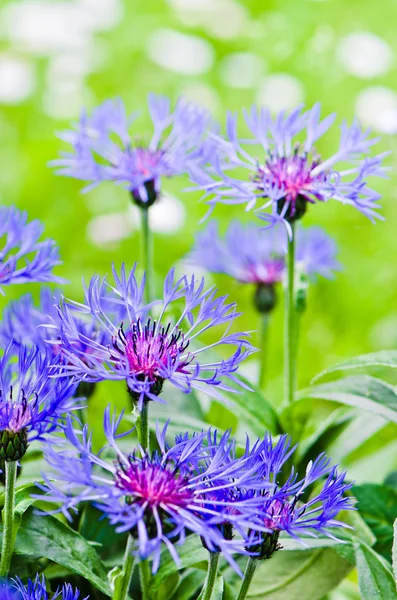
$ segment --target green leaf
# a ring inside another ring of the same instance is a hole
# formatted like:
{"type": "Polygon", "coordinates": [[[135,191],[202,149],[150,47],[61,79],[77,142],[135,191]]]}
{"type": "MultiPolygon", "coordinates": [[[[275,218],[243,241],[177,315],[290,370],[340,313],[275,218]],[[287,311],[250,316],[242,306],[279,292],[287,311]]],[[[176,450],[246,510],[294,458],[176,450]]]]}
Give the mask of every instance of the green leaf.
{"type": "Polygon", "coordinates": [[[348,377],[328,383],[316,385],[299,392],[298,399],[309,398],[319,398],[330,401],[338,402],[380,415],[391,421],[397,423],[397,395],[393,387],[385,382],[379,379],[364,375],[348,377]]]}
{"type": "Polygon", "coordinates": [[[392,556],[392,560],[393,572],[395,580],[397,581],[397,518],[394,522],[393,527],[393,537],[392,556]]]}
{"type": "Polygon", "coordinates": [[[397,350],[385,350],[383,351],[357,356],[327,368],[318,374],[313,380],[314,382],[328,374],[338,371],[369,367],[380,367],[397,368],[397,350]]]}
{"type": "Polygon", "coordinates": [[[356,539],[355,544],[356,565],[357,565],[359,588],[363,600],[397,600],[397,594],[395,582],[391,571],[387,565],[386,561],[371,548],[362,541],[356,539]]]}
{"type": "Polygon", "coordinates": [[[176,564],[169,552],[165,549],[162,553],[159,569],[152,579],[151,586],[151,591],[154,595],[163,584],[164,579],[172,574],[177,572],[181,569],[197,565],[202,562],[204,563],[203,567],[205,570],[208,557],[208,553],[203,546],[198,536],[188,536],[182,546],[177,548],[180,559],[180,565],[176,564]]]}
{"type": "Polygon", "coordinates": [[[114,527],[110,523],[108,519],[103,519],[103,513],[98,509],[91,505],[87,504],[81,512],[78,528],[79,534],[89,542],[97,544],[97,552],[101,555],[101,559],[108,564],[110,560],[113,567],[122,563],[127,538],[127,534],[121,534],[116,532],[114,527]]]}
{"type": "Polygon", "coordinates": [[[203,584],[205,579],[205,574],[202,570],[193,569],[185,572],[181,578],[180,582],[173,595],[171,600],[190,600],[203,584]]]}
{"type": "Polygon", "coordinates": [[[106,595],[111,596],[111,591],[107,579],[107,572],[95,550],[84,538],[53,516],[36,515],[30,508],[23,517],[16,539],[15,550],[16,554],[33,556],[39,558],[46,558],[71,570],[89,581],[106,595]]]}
{"type": "Polygon", "coordinates": [[[360,515],[362,516],[368,526],[376,537],[376,542],[374,546],[374,550],[390,561],[393,541],[393,522],[397,514],[397,491],[390,487],[384,485],[370,484],[353,486],[352,492],[358,501],[357,507],[360,515]]]}
{"type": "Polygon", "coordinates": [[[262,392],[253,385],[250,381],[239,375],[240,380],[252,389],[252,391],[243,391],[239,393],[225,393],[233,404],[233,406],[229,408],[242,424],[248,426],[255,435],[262,436],[267,431],[273,434],[277,434],[281,431],[277,414],[275,410],[268,400],[263,396],[262,392]]]}
{"type": "Polygon", "coordinates": [[[162,581],[162,585],[158,589],[155,598],[157,600],[167,600],[173,595],[177,588],[180,579],[179,574],[176,572],[170,575],[162,581]]]}
{"type": "Polygon", "coordinates": [[[222,600],[223,598],[224,586],[224,581],[223,576],[219,575],[216,578],[212,592],[211,596],[211,600],[222,600]]]}
{"type": "MultiPolygon", "coordinates": [[[[262,561],[257,569],[248,593],[248,598],[254,598],[258,600],[302,600],[302,598],[313,600],[319,600],[337,586],[352,569],[353,565],[341,557],[333,548],[318,548],[313,550],[276,552],[270,560],[262,561]]],[[[228,578],[228,584],[238,586],[237,579],[228,578]]]]}

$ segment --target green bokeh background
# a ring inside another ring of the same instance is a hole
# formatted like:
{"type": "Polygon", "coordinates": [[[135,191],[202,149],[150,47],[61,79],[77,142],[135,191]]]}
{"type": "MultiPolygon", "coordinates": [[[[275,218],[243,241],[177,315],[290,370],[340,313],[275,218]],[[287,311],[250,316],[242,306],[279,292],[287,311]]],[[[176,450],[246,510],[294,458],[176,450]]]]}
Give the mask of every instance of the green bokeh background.
{"type": "MultiPolygon", "coordinates": [[[[225,111],[251,105],[267,78],[277,74],[289,74],[301,84],[306,105],[321,101],[324,114],[335,111],[339,122],[353,119],[358,96],[367,88],[380,86],[394,93],[396,77],[395,60],[380,76],[360,77],[350,74],[338,56],[339,41],[352,32],[369,32],[383,39],[396,54],[397,50],[395,31],[397,4],[394,0],[323,0],[242,1],[239,6],[245,21],[235,34],[224,37],[208,26],[209,19],[228,20],[227,7],[208,17],[208,1],[195,11],[180,8],[189,1],[134,0],[113,4],[120,14],[114,25],[91,30],[89,37],[95,65],[79,80],[77,99],[60,78],[58,85],[51,80],[55,59],[71,56],[78,65],[81,49],[35,50],[11,29],[17,24],[9,22],[10,7],[23,4],[19,2],[3,2],[0,12],[0,64],[2,53],[27,62],[34,75],[34,90],[25,100],[0,103],[0,201],[4,204],[14,204],[43,221],[47,235],[58,241],[63,262],[57,273],[70,281],[64,293],[78,300],[82,296],[81,279],[109,272],[112,261],[119,265],[123,260],[130,268],[140,256],[139,222],[135,223],[130,237],[108,244],[95,244],[87,233],[93,220],[99,216],[129,211],[129,195],[120,188],[105,184],[82,196],[80,182],[56,176],[46,165],[63,146],[54,133],[66,127],[71,119],[78,116],[78,105],[93,107],[107,98],[121,96],[130,111],[143,110],[134,132],[144,135],[149,123],[146,111],[146,98],[149,91],[170,95],[173,102],[184,92],[192,99],[209,102],[216,118],[224,123],[225,111]],[[202,38],[213,53],[213,65],[203,74],[182,73],[159,65],[147,51],[154,33],[163,28],[202,38]],[[249,52],[263,61],[263,73],[246,89],[228,86],[221,75],[225,57],[236,52],[249,52]]],[[[308,309],[303,319],[299,366],[300,385],[306,385],[317,372],[339,360],[358,354],[397,346],[397,293],[395,259],[397,250],[397,224],[395,176],[392,172],[389,179],[375,183],[382,195],[382,215],[387,219],[374,225],[354,209],[335,202],[311,207],[305,219],[306,224],[321,224],[337,241],[343,270],[333,282],[322,280],[311,287],[308,309]]],[[[200,194],[182,192],[188,180],[164,181],[164,189],[183,202],[187,217],[182,227],[173,234],[157,232],[155,238],[155,268],[158,291],[165,273],[189,251],[207,208],[198,202],[200,194]]],[[[267,395],[276,405],[281,401],[283,346],[281,301],[270,328],[267,395]]],[[[243,313],[239,323],[240,330],[256,330],[257,319],[251,305],[252,291],[222,276],[212,276],[209,281],[217,283],[223,293],[228,293],[243,313]]],[[[219,207],[214,214],[224,231],[231,218],[255,221],[254,215],[244,213],[244,207],[219,207]]],[[[377,147],[378,151],[392,151],[387,160],[392,168],[395,162],[395,137],[386,132],[377,147]]],[[[338,142],[338,130],[336,126],[319,145],[318,150],[325,154],[332,151],[338,142]]],[[[1,305],[19,295],[22,290],[16,286],[7,290],[1,305]]],[[[98,0],[91,3],[92,18],[104,3],[98,0]]],[[[247,373],[255,373],[255,360],[245,367],[247,373]]],[[[30,286],[29,290],[38,295],[39,286],[30,286]]],[[[213,6],[226,6],[219,0],[213,0],[213,6]]],[[[388,433],[387,441],[395,437],[394,429],[388,433]]],[[[40,18],[30,25],[41,28],[40,18]]],[[[38,5],[42,15],[44,3],[30,2],[38,5]]]]}

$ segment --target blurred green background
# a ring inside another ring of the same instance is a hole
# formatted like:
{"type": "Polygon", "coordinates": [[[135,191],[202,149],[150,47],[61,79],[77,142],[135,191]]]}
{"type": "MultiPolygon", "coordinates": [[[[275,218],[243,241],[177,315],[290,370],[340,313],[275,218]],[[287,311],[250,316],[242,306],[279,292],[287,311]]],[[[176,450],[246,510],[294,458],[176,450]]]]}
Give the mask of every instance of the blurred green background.
{"type": "MultiPolygon", "coordinates": [[[[76,0],[72,1],[16,0],[0,4],[0,202],[26,209],[31,217],[44,221],[46,234],[58,241],[64,263],[57,272],[70,281],[64,294],[81,299],[81,279],[96,273],[107,274],[113,261],[131,266],[140,256],[139,219],[124,190],[105,183],[87,194],[81,194],[81,182],[55,176],[47,166],[63,146],[54,134],[77,118],[82,107],[91,108],[109,97],[122,96],[129,111],[143,110],[133,132],[144,136],[149,124],[146,108],[147,92],[167,93],[174,102],[181,94],[208,107],[223,124],[226,109],[237,110],[254,102],[270,106],[275,111],[304,102],[308,107],[320,100],[324,113],[337,112],[339,122],[356,116],[382,138],[377,151],[392,151],[388,161],[393,168],[395,161],[397,122],[396,59],[397,2],[393,0],[281,0],[277,1],[197,0],[76,0]]],[[[302,324],[299,378],[303,386],[321,369],[348,356],[397,346],[397,289],[396,280],[397,224],[395,176],[375,183],[382,195],[382,214],[387,219],[374,225],[353,209],[334,202],[310,208],[305,224],[321,224],[337,241],[343,270],[333,282],[322,280],[310,289],[309,305],[302,324]]],[[[184,268],[181,259],[189,251],[207,208],[198,202],[200,194],[182,192],[188,180],[164,181],[165,197],[151,210],[155,235],[155,266],[158,291],[165,272],[176,263],[180,274],[184,268]]],[[[282,307],[280,302],[271,325],[267,396],[278,405],[282,388],[282,307]]],[[[230,296],[243,312],[238,329],[256,330],[256,316],[251,305],[252,290],[220,275],[207,278],[230,296]]],[[[224,231],[231,218],[256,220],[241,207],[218,207],[214,214],[224,231]]],[[[319,144],[319,151],[327,155],[337,146],[339,132],[336,126],[319,144]]],[[[1,302],[17,297],[23,291],[15,285],[1,302]]],[[[242,369],[248,375],[257,373],[255,358],[242,369]]],[[[396,434],[392,427],[384,440],[392,444],[396,434]]],[[[36,295],[40,286],[30,286],[36,295]]]]}

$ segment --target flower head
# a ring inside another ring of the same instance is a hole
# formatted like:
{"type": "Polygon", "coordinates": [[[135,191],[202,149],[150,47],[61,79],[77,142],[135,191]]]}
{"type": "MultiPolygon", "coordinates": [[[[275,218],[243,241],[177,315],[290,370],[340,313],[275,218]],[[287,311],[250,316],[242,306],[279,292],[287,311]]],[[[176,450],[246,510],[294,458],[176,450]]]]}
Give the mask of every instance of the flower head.
{"type": "MultiPolygon", "coordinates": [[[[44,576],[40,576],[37,574],[34,580],[29,579],[25,586],[20,579],[16,578],[14,581],[13,589],[19,592],[17,598],[21,600],[80,600],[80,594],[79,590],[75,589],[69,584],[66,583],[56,590],[54,594],[48,594],[44,576]]],[[[84,600],[88,600],[87,596],[84,600]]]]}
{"type": "Polygon", "coordinates": [[[27,213],[20,211],[14,207],[4,207],[0,208],[0,237],[2,241],[0,249],[0,286],[33,282],[61,282],[62,280],[52,274],[53,267],[60,264],[58,249],[54,241],[50,240],[38,241],[43,231],[43,227],[38,219],[27,223],[27,213]]]}
{"type": "Polygon", "coordinates": [[[58,173],[91,182],[95,185],[103,181],[110,180],[125,186],[132,194],[134,201],[138,204],[147,207],[154,203],[160,193],[162,177],[171,177],[185,173],[191,164],[199,164],[204,161],[203,144],[207,129],[211,123],[210,115],[204,110],[182,99],[178,100],[173,112],[170,111],[170,102],[166,97],[150,94],[148,101],[153,128],[152,136],[148,142],[130,137],[129,127],[138,115],[127,116],[122,100],[108,100],[94,110],[90,117],[84,112],[73,130],[62,133],[60,137],[72,146],[72,152],[64,152],[60,159],[52,161],[52,166],[59,167],[58,173]]]}
{"type": "MultiPolygon", "coordinates": [[[[236,221],[231,223],[223,240],[219,235],[216,223],[210,222],[206,229],[197,235],[195,247],[188,257],[189,261],[214,273],[225,273],[243,283],[255,285],[254,304],[259,312],[270,312],[275,306],[277,297],[275,286],[286,277],[284,256],[286,246],[285,233],[279,229],[265,230],[252,224],[244,225],[236,221]]],[[[307,287],[307,279],[314,279],[318,274],[328,278],[333,278],[333,270],[341,269],[336,257],[337,248],[334,241],[319,227],[299,228],[296,237],[296,252],[297,272],[302,280],[298,285],[303,288],[307,287]]]]}
{"type": "Polygon", "coordinates": [[[215,288],[204,290],[204,279],[200,282],[183,277],[175,281],[174,270],[170,271],[165,280],[162,300],[148,305],[143,302],[145,280],[139,285],[135,275],[135,268],[127,275],[123,266],[120,277],[113,268],[114,287],[107,283],[106,279],[94,277],[85,292],[84,304],[65,302],[59,307],[59,323],[55,332],[61,344],[65,371],[87,381],[93,382],[108,379],[125,380],[131,395],[141,409],[143,401],[157,400],[164,382],[168,381],[187,393],[193,388],[205,391],[214,397],[223,398],[221,390],[234,390],[226,381],[241,384],[235,374],[240,362],[253,351],[245,333],[229,333],[229,327],[238,315],[235,305],[226,303],[226,297],[217,297],[215,288]],[[85,316],[101,331],[105,330],[112,339],[111,347],[101,340],[86,336],[76,326],[76,320],[85,316]],[[196,339],[214,326],[226,325],[228,330],[209,346],[195,347],[196,339]],[[211,358],[207,361],[200,360],[204,351],[221,346],[234,348],[232,354],[225,360],[211,358]],[[116,306],[122,306],[126,313],[125,323],[116,320],[114,316],[116,306]],[[89,345],[90,353],[80,350],[80,344],[89,345]],[[181,301],[182,305],[178,317],[176,311],[181,301]],[[157,317],[152,316],[155,310],[157,317]]]}
{"type": "Polygon", "coordinates": [[[134,552],[142,559],[153,556],[153,570],[157,571],[162,545],[166,546],[178,563],[178,555],[174,544],[183,543],[186,535],[192,533],[200,536],[206,547],[212,551],[223,551],[228,559],[234,551],[244,552],[244,540],[225,538],[222,527],[225,520],[236,525],[237,530],[251,526],[250,516],[254,513],[252,499],[231,498],[226,489],[236,487],[236,483],[250,486],[251,473],[243,468],[239,460],[230,455],[231,447],[228,433],[221,437],[214,449],[208,449],[206,433],[177,437],[174,445],[168,446],[165,439],[166,427],[156,433],[159,450],[148,454],[142,450],[126,454],[117,446],[117,429],[120,419],[111,418],[109,406],[105,414],[105,432],[109,446],[114,450],[116,460],[106,460],[92,452],[90,439],[86,425],[82,433],[74,430],[72,419],[68,417],[65,432],[69,445],[57,448],[53,445],[47,445],[45,452],[46,459],[52,468],[51,474],[44,475],[45,483],[41,488],[48,494],[40,499],[62,503],[59,509],[69,518],[69,510],[74,509],[82,502],[92,502],[107,516],[118,532],[131,531],[136,542],[134,552]]]}
{"type": "Polygon", "coordinates": [[[254,225],[244,225],[237,221],[232,221],[223,240],[220,236],[216,222],[210,222],[206,229],[197,235],[195,246],[187,259],[194,264],[200,266],[213,273],[224,273],[243,283],[247,283],[270,285],[280,282],[283,278],[285,264],[284,259],[285,249],[280,235],[275,231],[265,231],[254,225]]]}
{"type": "Polygon", "coordinates": [[[361,129],[356,121],[350,128],[343,122],[339,147],[331,157],[324,159],[316,152],[314,144],[329,128],[335,119],[333,114],[320,121],[320,107],[317,103],[311,110],[304,112],[299,107],[289,113],[282,111],[274,120],[267,109],[253,106],[250,112],[244,111],[245,121],[252,135],[250,139],[240,140],[237,133],[237,117],[229,113],[227,120],[227,139],[213,136],[211,166],[204,169],[193,167],[191,173],[192,180],[211,197],[209,203],[212,207],[218,202],[229,204],[247,203],[247,209],[251,209],[259,202],[259,216],[272,226],[282,221],[291,235],[290,223],[302,217],[309,204],[334,199],[353,206],[372,220],[381,217],[377,214],[379,194],[367,186],[367,179],[371,176],[383,176],[385,172],[381,165],[384,155],[370,156],[370,149],[377,140],[369,138],[369,132],[361,129]],[[248,173],[241,178],[234,174],[234,169],[248,173]],[[296,136],[304,135],[303,142],[295,142],[296,136]],[[348,168],[338,165],[350,163],[348,168]]]}
{"type": "Polygon", "coordinates": [[[291,449],[291,441],[288,435],[282,435],[275,445],[270,435],[266,435],[262,441],[255,444],[250,454],[253,462],[257,464],[258,474],[263,480],[263,489],[254,491],[264,500],[257,515],[268,532],[251,530],[247,546],[251,551],[258,552],[261,558],[269,558],[278,546],[279,533],[283,532],[296,539],[300,539],[304,542],[304,537],[327,536],[336,539],[333,530],[349,526],[335,518],[340,511],[353,509],[353,499],[345,494],[353,485],[346,482],[346,473],[338,473],[337,469],[323,453],[314,461],[309,461],[304,478],[300,478],[293,468],[290,474],[286,473],[282,476],[283,469],[297,447],[291,449]],[[315,483],[321,487],[313,493],[309,493],[315,483]],[[286,483],[278,483],[282,479],[286,483]]]}
{"type": "Polygon", "coordinates": [[[22,347],[17,348],[11,343],[6,349],[0,361],[0,459],[13,461],[21,458],[26,451],[28,443],[37,439],[42,439],[57,427],[59,418],[67,411],[73,407],[72,397],[77,386],[73,379],[62,377],[52,377],[59,372],[57,366],[50,366],[53,357],[36,347],[22,347]]]}

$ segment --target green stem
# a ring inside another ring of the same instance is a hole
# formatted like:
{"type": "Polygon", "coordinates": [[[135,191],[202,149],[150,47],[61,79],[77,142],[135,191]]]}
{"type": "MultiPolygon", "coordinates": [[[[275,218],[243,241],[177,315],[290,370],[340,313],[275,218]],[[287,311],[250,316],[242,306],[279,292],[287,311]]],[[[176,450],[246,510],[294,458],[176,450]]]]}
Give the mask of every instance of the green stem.
{"type": "Polygon", "coordinates": [[[15,492],[17,469],[17,461],[13,461],[11,462],[5,462],[5,504],[2,512],[3,528],[2,550],[0,568],[0,578],[8,577],[14,546],[14,519],[15,497],[15,492]]]}
{"type": "Polygon", "coordinates": [[[133,539],[131,535],[129,535],[127,540],[122,571],[115,585],[113,596],[113,600],[124,600],[127,598],[132,576],[134,566],[135,558],[132,552],[133,546],[133,539]]]}
{"type": "Polygon", "coordinates": [[[267,350],[268,335],[269,317],[269,313],[261,314],[260,329],[260,337],[259,341],[260,353],[260,365],[258,385],[259,389],[263,390],[265,381],[266,368],[267,350]]]}
{"type": "Polygon", "coordinates": [[[152,247],[152,243],[149,220],[149,208],[145,207],[141,207],[142,225],[142,247],[143,263],[146,274],[145,297],[146,302],[149,303],[153,300],[153,266],[152,247]]]}
{"type": "Polygon", "coordinates": [[[209,552],[209,556],[207,576],[206,577],[203,588],[201,592],[198,600],[210,600],[211,598],[217,574],[218,565],[219,559],[219,553],[215,552],[209,552]]]}
{"type": "Polygon", "coordinates": [[[294,225],[292,222],[292,238],[288,242],[287,273],[288,275],[285,293],[285,343],[284,352],[285,362],[284,367],[285,389],[285,403],[290,404],[294,401],[295,383],[295,370],[296,364],[295,341],[295,305],[294,288],[295,266],[295,236],[294,225]]]}
{"type": "Polygon", "coordinates": [[[141,591],[142,600],[149,600],[150,597],[149,588],[151,576],[150,568],[148,560],[144,560],[139,563],[139,571],[141,591]]]}
{"type": "Polygon", "coordinates": [[[248,560],[245,571],[244,576],[237,599],[238,600],[244,600],[247,594],[253,577],[259,562],[257,559],[250,557],[248,560]]]}
{"type": "Polygon", "coordinates": [[[145,399],[137,422],[137,426],[138,440],[143,450],[149,450],[149,419],[148,415],[149,409],[149,402],[145,399]]]}

